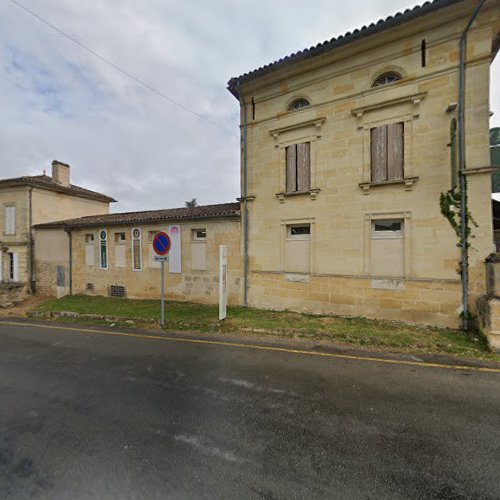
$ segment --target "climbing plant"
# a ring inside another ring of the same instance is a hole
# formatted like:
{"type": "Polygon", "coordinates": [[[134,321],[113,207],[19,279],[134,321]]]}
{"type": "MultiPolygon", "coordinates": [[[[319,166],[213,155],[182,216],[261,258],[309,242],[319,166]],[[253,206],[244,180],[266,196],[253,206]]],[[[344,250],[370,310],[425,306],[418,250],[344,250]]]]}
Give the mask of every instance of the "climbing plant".
{"type": "MultiPolygon", "coordinates": [[[[446,192],[440,194],[440,207],[442,215],[448,220],[457,237],[457,247],[461,248],[463,243],[461,212],[462,203],[460,190],[456,186],[446,192]]],[[[470,239],[474,238],[472,231],[473,227],[477,228],[478,226],[468,207],[466,193],[465,200],[466,214],[464,223],[466,227],[465,234],[467,251],[471,248],[470,239]]],[[[461,260],[457,271],[458,275],[462,275],[462,262],[461,260]]],[[[465,178],[465,191],[467,194],[467,181],[465,178]]]]}

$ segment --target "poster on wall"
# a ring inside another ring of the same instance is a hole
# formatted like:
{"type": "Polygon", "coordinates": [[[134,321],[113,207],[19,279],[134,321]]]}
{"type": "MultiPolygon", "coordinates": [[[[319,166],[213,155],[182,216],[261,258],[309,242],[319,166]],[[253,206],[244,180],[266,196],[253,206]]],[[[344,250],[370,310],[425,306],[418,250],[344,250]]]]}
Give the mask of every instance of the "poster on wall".
{"type": "Polygon", "coordinates": [[[181,249],[181,229],[179,225],[170,225],[167,229],[168,234],[171,240],[171,246],[169,254],[169,273],[182,273],[182,268],[181,264],[182,260],[181,249]]]}

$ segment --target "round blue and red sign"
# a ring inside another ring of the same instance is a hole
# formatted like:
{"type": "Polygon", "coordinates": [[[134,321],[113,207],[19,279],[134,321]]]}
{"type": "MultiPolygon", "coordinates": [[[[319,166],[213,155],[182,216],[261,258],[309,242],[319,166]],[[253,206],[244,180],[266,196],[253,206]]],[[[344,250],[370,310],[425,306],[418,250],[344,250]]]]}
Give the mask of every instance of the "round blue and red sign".
{"type": "Polygon", "coordinates": [[[171,242],[170,238],[167,233],[163,232],[159,232],[155,234],[152,244],[154,250],[157,255],[162,256],[168,255],[171,247],[171,242]]]}

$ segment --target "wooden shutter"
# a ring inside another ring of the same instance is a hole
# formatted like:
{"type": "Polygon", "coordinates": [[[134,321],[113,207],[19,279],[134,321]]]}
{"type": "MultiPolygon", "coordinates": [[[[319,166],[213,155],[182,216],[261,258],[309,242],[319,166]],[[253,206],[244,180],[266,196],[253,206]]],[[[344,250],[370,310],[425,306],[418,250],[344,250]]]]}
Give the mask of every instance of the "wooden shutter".
{"type": "Polygon", "coordinates": [[[295,192],[297,189],[297,150],[296,145],[286,147],[286,192],[295,192]]]}
{"type": "Polygon", "coordinates": [[[310,191],[310,144],[308,141],[307,143],[297,144],[297,191],[310,191]]]}
{"type": "Polygon", "coordinates": [[[387,180],[387,126],[382,126],[371,129],[371,178],[372,182],[379,182],[387,180]]]}
{"type": "Polygon", "coordinates": [[[387,176],[388,180],[396,180],[403,179],[404,175],[403,169],[404,161],[404,128],[403,123],[395,123],[387,126],[387,176]]]}

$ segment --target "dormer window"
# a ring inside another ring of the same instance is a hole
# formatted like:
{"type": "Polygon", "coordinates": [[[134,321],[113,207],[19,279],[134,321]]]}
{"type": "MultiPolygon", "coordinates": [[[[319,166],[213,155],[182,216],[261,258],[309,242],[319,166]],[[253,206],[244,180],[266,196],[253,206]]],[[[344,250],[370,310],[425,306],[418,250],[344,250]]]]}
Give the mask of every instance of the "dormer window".
{"type": "Polygon", "coordinates": [[[372,86],[373,87],[377,87],[385,85],[388,85],[399,81],[403,78],[398,73],[392,72],[388,72],[390,73],[385,73],[377,78],[374,82],[372,86]]]}
{"type": "Polygon", "coordinates": [[[308,100],[302,98],[296,100],[291,103],[288,109],[288,111],[296,111],[310,106],[310,104],[308,100]]]}

